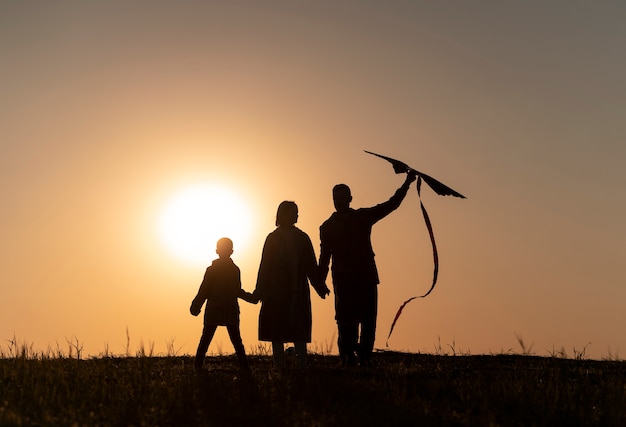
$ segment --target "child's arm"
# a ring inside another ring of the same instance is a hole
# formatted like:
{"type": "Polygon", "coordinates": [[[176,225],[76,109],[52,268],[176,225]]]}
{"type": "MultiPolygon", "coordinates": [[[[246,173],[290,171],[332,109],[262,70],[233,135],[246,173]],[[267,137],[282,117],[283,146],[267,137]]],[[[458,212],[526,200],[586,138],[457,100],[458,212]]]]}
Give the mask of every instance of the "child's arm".
{"type": "Polygon", "coordinates": [[[196,296],[193,300],[190,307],[190,313],[195,316],[199,315],[201,311],[203,305],[208,296],[209,282],[210,282],[209,278],[209,274],[210,268],[207,268],[202,282],[196,296]]]}
{"type": "Polygon", "coordinates": [[[198,292],[198,293],[192,302],[190,308],[190,313],[194,316],[198,316],[200,313],[203,305],[206,298],[201,297],[201,292],[198,292]]]}

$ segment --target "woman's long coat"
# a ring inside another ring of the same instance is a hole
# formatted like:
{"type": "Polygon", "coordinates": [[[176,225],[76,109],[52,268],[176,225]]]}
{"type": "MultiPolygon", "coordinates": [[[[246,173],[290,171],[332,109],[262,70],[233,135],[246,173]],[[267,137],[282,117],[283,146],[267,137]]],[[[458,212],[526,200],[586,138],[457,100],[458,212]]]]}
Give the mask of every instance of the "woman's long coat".
{"type": "Polygon", "coordinates": [[[311,342],[311,329],[312,321],[309,282],[317,289],[321,290],[324,286],[318,279],[318,272],[315,254],[310,238],[306,233],[294,226],[281,226],[267,236],[264,246],[258,274],[255,295],[259,297],[262,303],[259,318],[259,340],[264,341],[291,342],[311,342]]]}

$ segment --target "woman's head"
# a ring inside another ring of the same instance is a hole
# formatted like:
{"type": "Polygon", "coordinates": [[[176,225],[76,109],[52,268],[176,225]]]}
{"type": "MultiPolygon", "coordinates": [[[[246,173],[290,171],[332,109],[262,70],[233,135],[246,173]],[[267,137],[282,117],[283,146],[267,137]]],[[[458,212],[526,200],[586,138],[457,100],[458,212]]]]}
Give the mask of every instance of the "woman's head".
{"type": "Polygon", "coordinates": [[[292,225],[296,223],[298,218],[298,208],[295,202],[291,201],[284,201],[279,204],[276,216],[276,226],[287,225],[292,225]]]}

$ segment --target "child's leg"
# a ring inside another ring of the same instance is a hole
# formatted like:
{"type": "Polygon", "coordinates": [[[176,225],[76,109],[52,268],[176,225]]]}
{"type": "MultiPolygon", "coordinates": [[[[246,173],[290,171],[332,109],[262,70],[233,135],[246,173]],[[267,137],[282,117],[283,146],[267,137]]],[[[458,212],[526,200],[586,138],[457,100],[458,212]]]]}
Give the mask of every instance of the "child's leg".
{"type": "Polygon", "coordinates": [[[273,357],[274,367],[278,369],[280,369],[284,368],[284,346],[283,342],[273,341],[272,343],[273,357]]]}
{"type": "Polygon", "coordinates": [[[216,331],[217,325],[208,325],[204,324],[203,332],[197,349],[195,360],[195,370],[201,370],[203,366],[204,359],[209,347],[211,341],[216,331]]]}
{"type": "Polygon", "coordinates": [[[244,369],[248,369],[248,364],[240,332],[240,328],[238,323],[231,325],[227,325],[227,330],[232,343],[239,361],[240,367],[244,369]]]}
{"type": "Polygon", "coordinates": [[[302,369],[306,368],[307,360],[307,343],[303,341],[301,342],[295,342],[294,344],[296,355],[296,362],[297,368],[302,369]]]}

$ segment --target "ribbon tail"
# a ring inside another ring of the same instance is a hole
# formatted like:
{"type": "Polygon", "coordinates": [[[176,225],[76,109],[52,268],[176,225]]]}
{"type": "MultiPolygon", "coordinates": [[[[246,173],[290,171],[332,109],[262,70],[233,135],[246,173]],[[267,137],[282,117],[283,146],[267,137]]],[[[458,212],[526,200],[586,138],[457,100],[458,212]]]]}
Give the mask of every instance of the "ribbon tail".
{"type": "Polygon", "coordinates": [[[434,266],[433,277],[433,281],[431,286],[429,290],[423,295],[418,298],[423,298],[430,294],[435,287],[437,281],[439,265],[438,254],[433,229],[427,212],[423,204],[420,199],[420,205],[426,225],[428,229],[433,251],[433,258],[434,266]]]}
{"type": "Polygon", "coordinates": [[[434,233],[431,222],[429,216],[421,199],[421,188],[422,178],[421,175],[418,179],[416,186],[418,197],[420,200],[420,205],[424,220],[428,230],[432,246],[433,252],[433,260],[434,264],[433,281],[431,286],[429,290],[423,295],[418,298],[423,298],[430,294],[434,288],[436,284],[438,276],[439,262],[438,257],[438,253],[435,240],[434,233]]]}
{"type": "Polygon", "coordinates": [[[397,312],[392,323],[386,342],[386,346],[389,347],[388,342],[394,329],[395,325],[403,310],[406,305],[410,302],[419,297],[412,297],[405,301],[404,302],[400,307],[397,312]]]}

